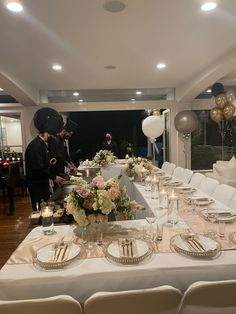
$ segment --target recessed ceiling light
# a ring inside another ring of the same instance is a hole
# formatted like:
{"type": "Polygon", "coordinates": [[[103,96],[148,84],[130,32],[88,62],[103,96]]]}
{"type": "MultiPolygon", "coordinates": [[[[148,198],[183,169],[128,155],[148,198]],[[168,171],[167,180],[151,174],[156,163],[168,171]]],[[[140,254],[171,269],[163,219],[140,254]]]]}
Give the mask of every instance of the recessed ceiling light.
{"type": "Polygon", "coordinates": [[[156,64],[158,65],[156,66],[158,69],[162,69],[166,67],[166,64],[162,63],[158,63],[160,64],[156,64]]]}
{"type": "Polygon", "coordinates": [[[206,91],[207,93],[211,93],[213,91],[211,89],[207,89],[206,91]]]}
{"type": "Polygon", "coordinates": [[[205,3],[201,6],[201,10],[204,11],[210,11],[216,8],[216,6],[217,6],[215,2],[207,2],[205,3]]]}
{"type": "Polygon", "coordinates": [[[74,96],[79,96],[79,93],[78,92],[74,92],[73,95],[74,96]]]}
{"type": "Polygon", "coordinates": [[[135,101],[134,97],[133,99],[132,97],[131,101],[135,101]]]}
{"type": "Polygon", "coordinates": [[[116,69],[116,66],[114,65],[108,65],[103,67],[106,69],[111,70],[116,69]]]}
{"type": "Polygon", "coordinates": [[[4,89],[0,88],[0,92],[4,91],[4,89]]]}
{"type": "Polygon", "coordinates": [[[138,95],[141,95],[142,93],[142,91],[136,91],[137,96],[138,95]]]}
{"type": "Polygon", "coordinates": [[[113,1],[106,1],[103,5],[104,10],[109,11],[107,12],[115,13],[123,11],[125,8],[125,4],[123,2],[119,1],[115,1],[111,0],[113,1]]]}
{"type": "Polygon", "coordinates": [[[21,3],[17,1],[11,1],[6,4],[7,9],[13,12],[19,12],[23,11],[23,7],[21,3]]]}
{"type": "Polygon", "coordinates": [[[83,102],[83,99],[80,99],[79,102],[83,102]]]}
{"type": "Polygon", "coordinates": [[[58,64],[54,64],[52,67],[53,70],[58,71],[62,70],[62,66],[58,64]]]}

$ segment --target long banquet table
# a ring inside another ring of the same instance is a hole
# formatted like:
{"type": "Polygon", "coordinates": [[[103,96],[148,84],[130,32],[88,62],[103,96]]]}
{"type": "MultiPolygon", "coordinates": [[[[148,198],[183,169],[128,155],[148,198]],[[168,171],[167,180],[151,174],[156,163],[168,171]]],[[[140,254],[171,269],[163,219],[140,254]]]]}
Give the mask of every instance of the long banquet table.
{"type": "MultiPolygon", "coordinates": [[[[67,294],[72,296],[81,302],[83,302],[92,294],[98,291],[115,291],[153,287],[168,284],[178,288],[184,290],[193,282],[201,280],[219,280],[236,279],[236,250],[224,250],[216,259],[197,259],[183,256],[173,252],[162,253],[158,252],[141,264],[132,266],[127,266],[110,263],[106,258],[88,258],[74,262],[62,269],[56,270],[44,270],[34,266],[32,263],[6,263],[0,272],[0,299],[7,300],[35,298],[47,297],[62,294],[67,294]]],[[[154,210],[153,203],[148,193],[140,183],[132,183],[132,187],[135,198],[150,210],[154,210]]],[[[117,224],[123,227],[139,229],[141,231],[144,224],[147,224],[143,218],[138,220],[114,222],[109,224],[117,224]]],[[[69,225],[55,226],[58,237],[66,236],[73,238],[73,227],[69,225]]],[[[43,237],[41,227],[37,227],[30,232],[25,241],[43,237]]],[[[180,222],[172,228],[182,228],[187,230],[188,226],[180,218],[180,222]]],[[[158,219],[163,223],[166,218],[164,216],[158,219]]],[[[223,206],[221,203],[215,203],[219,206],[223,206]]],[[[50,242],[50,235],[47,240],[50,242]]]]}

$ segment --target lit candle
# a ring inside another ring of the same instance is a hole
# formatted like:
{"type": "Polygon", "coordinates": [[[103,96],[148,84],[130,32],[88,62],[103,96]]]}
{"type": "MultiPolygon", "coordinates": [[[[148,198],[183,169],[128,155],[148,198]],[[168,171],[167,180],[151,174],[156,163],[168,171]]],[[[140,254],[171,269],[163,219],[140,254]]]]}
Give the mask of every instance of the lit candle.
{"type": "Polygon", "coordinates": [[[129,159],[129,154],[126,154],[125,157],[127,159],[129,159]]]}
{"type": "Polygon", "coordinates": [[[12,160],[15,161],[15,158],[13,156],[12,160]]]}
{"type": "Polygon", "coordinates": [[[151,181],[151,180],[150,176],[147,176],[145,180],[146,183],[150,183],[151,181]]]}
{"type": "Polygon", "coordinates": [[[143,167],[142,166],[141,172],[144,173],[146,172],[146,169],[143,167]]]}
{"type": "Polygon", "coordinates": [[[167,195],[167,192],[164,188],[160,190],[160,196],[164,196],[167,195]]]}
{"type": "Polygon", "coordinates": [[[18,157],[17,160],[20,161],[20,157],[18,157]]]}
{"type": "Polygon", "coordinates": [[[169,199],[175,200],[176,198],[177,200],[177,195],[175,193],[173,189],[169,195],[169,199]]]}
{"type": "Polygon", "coordinates": [[[45,217],[49,217],[53,215],[52,209],[49,207],[47,206],[43,208],[42,213],[42,217],[47,218],[45,217]]]}

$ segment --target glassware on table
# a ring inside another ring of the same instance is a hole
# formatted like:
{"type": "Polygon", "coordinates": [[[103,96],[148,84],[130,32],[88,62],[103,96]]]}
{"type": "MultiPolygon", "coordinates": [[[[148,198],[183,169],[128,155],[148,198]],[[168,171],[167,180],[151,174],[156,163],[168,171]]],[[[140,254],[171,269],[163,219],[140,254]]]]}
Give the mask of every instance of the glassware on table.
{"type": "Polygon", "coordinates": [[[179,199],[177,195],[175,194],[174,189],[168,196],[168,223],[172,225],[176,224],[178,223],[178,219],[179,203],[179,199]]]}
{"type": "Polygon", "coordinates": [[[218,232],[219,238],[224,239],[225,239],[225,229],[226,225],[225,221],[218,221],[218,232]]]}
{"type": "Polygon", "coordinates": [[[54,231],[53,214],[53,207],[47,206],[43,206],[42,205],[41,210],[42,228],[43,232],[45,235],[49,235],[53,233],[54,231]]]}
{"type": "Polygon", "coordinates": [[[147,176],[145,180],[145,191],[151,191],[151,177],[149,176],[147,176]]]}
{"type": "Polygon", "coordinates": [[[147,213],[145,218],[149,225],[149,230],[150,238],[153,239],[153,225],[157,218],[153,213],[147,212],[149,213],[147,213]]]}
{"type": "Polygon", "coordinates": [[[168,207],[168,198],[167,189],[163,187],[163,188],[160,189],[159,194],[159,206],[161,210],[166,210],[168,207]]]}
{"type": "Polygon", "coordinates": [[[162,223],[158,223],[156,227],[156,239],[158,242],[162,241],[163,237],[163,225],[162,223]]]}
{"type": "Polygon", "coordinates": [[[158,199],[159,197],[159,182],[157,178],[155,176],[151,181],[151,198],[154,199],[158,199]]]}

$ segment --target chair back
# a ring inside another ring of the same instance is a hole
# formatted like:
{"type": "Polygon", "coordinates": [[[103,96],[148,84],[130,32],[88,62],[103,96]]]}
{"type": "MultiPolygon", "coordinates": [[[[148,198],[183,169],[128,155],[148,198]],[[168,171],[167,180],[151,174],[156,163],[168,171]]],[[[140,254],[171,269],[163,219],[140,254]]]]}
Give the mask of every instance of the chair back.
{"type": "Polygon", "coordinates": [[[236,286],[236,280],[227,280],[229,281],[203,282],[197,282],[191,285],[186,291],[183,297],[179,307],[178,314],[200,314],[198,313],[207,314],[236,314],[236,300],[235,296],[236,286]]]}
{"type": "Polygon", "coordinates": [[[184,168],[178,166],[174,169],[173,173],[173,177],[174,177],[179,180],[183,180],[184,168]]]}
{"type": "Polygon", "coordinates": [[[176,167],[176,165],[172,163],[168,163],[170,164],[168,165],[166,173],[170,175],[172,175],[174,170],[176,167]]]}
{"type": "Polygon", "coordinates": [[[162,286],[160,287],[140,290],[136,290],[117,292],[100,292],[96,293],[86,300],[84,307],[85,311],[85,314],[96,314],[100,313],[105,314],[170,314],[175,314],[178,306],[180,302],[182,296],[181,292],[177,289],[170,286],[162,286]]]}
{"type": "Polygon", "coordinates": [[[170,163],[166,161],[165,161],[162,166],[161,169],[166,172],[168,168],[168,166],[170,163]]]}
{"type": "Polygon", "coordinates": [[[35,299],[22,300],[12,301],[0,301],[0,313],[7,314],[46,314],[50,314],[54,313],[59,314],[82,314],[82,309],[80,303],[73,298],[69,296],[65,295],[56,296],[47,298],[35,299]]]}
{"type": "Polygon", "coordinates": [[[220,183],[216,180],[211,178],[205,177],[203,178],[205,179],[203,179],[198,187],[198,189],[199,189],[203,192],[211,196],[213,195],[216,188],[219,184],[220,183]]]}
{"type": "Polygon", "coordinates": [[[190,181],[193,175],[193,171],[189,169],[184,169],[183,173],[183,177],[182,179],[184,183],[188,184],[190,181]]]}
{"type": "Polygon", "coordinates": [[[199,186],[201,182],[205,177],[203,174],[199,173],[194,173],[189,183],[191,186],[196,188],[199,187],[199,186]]]}

